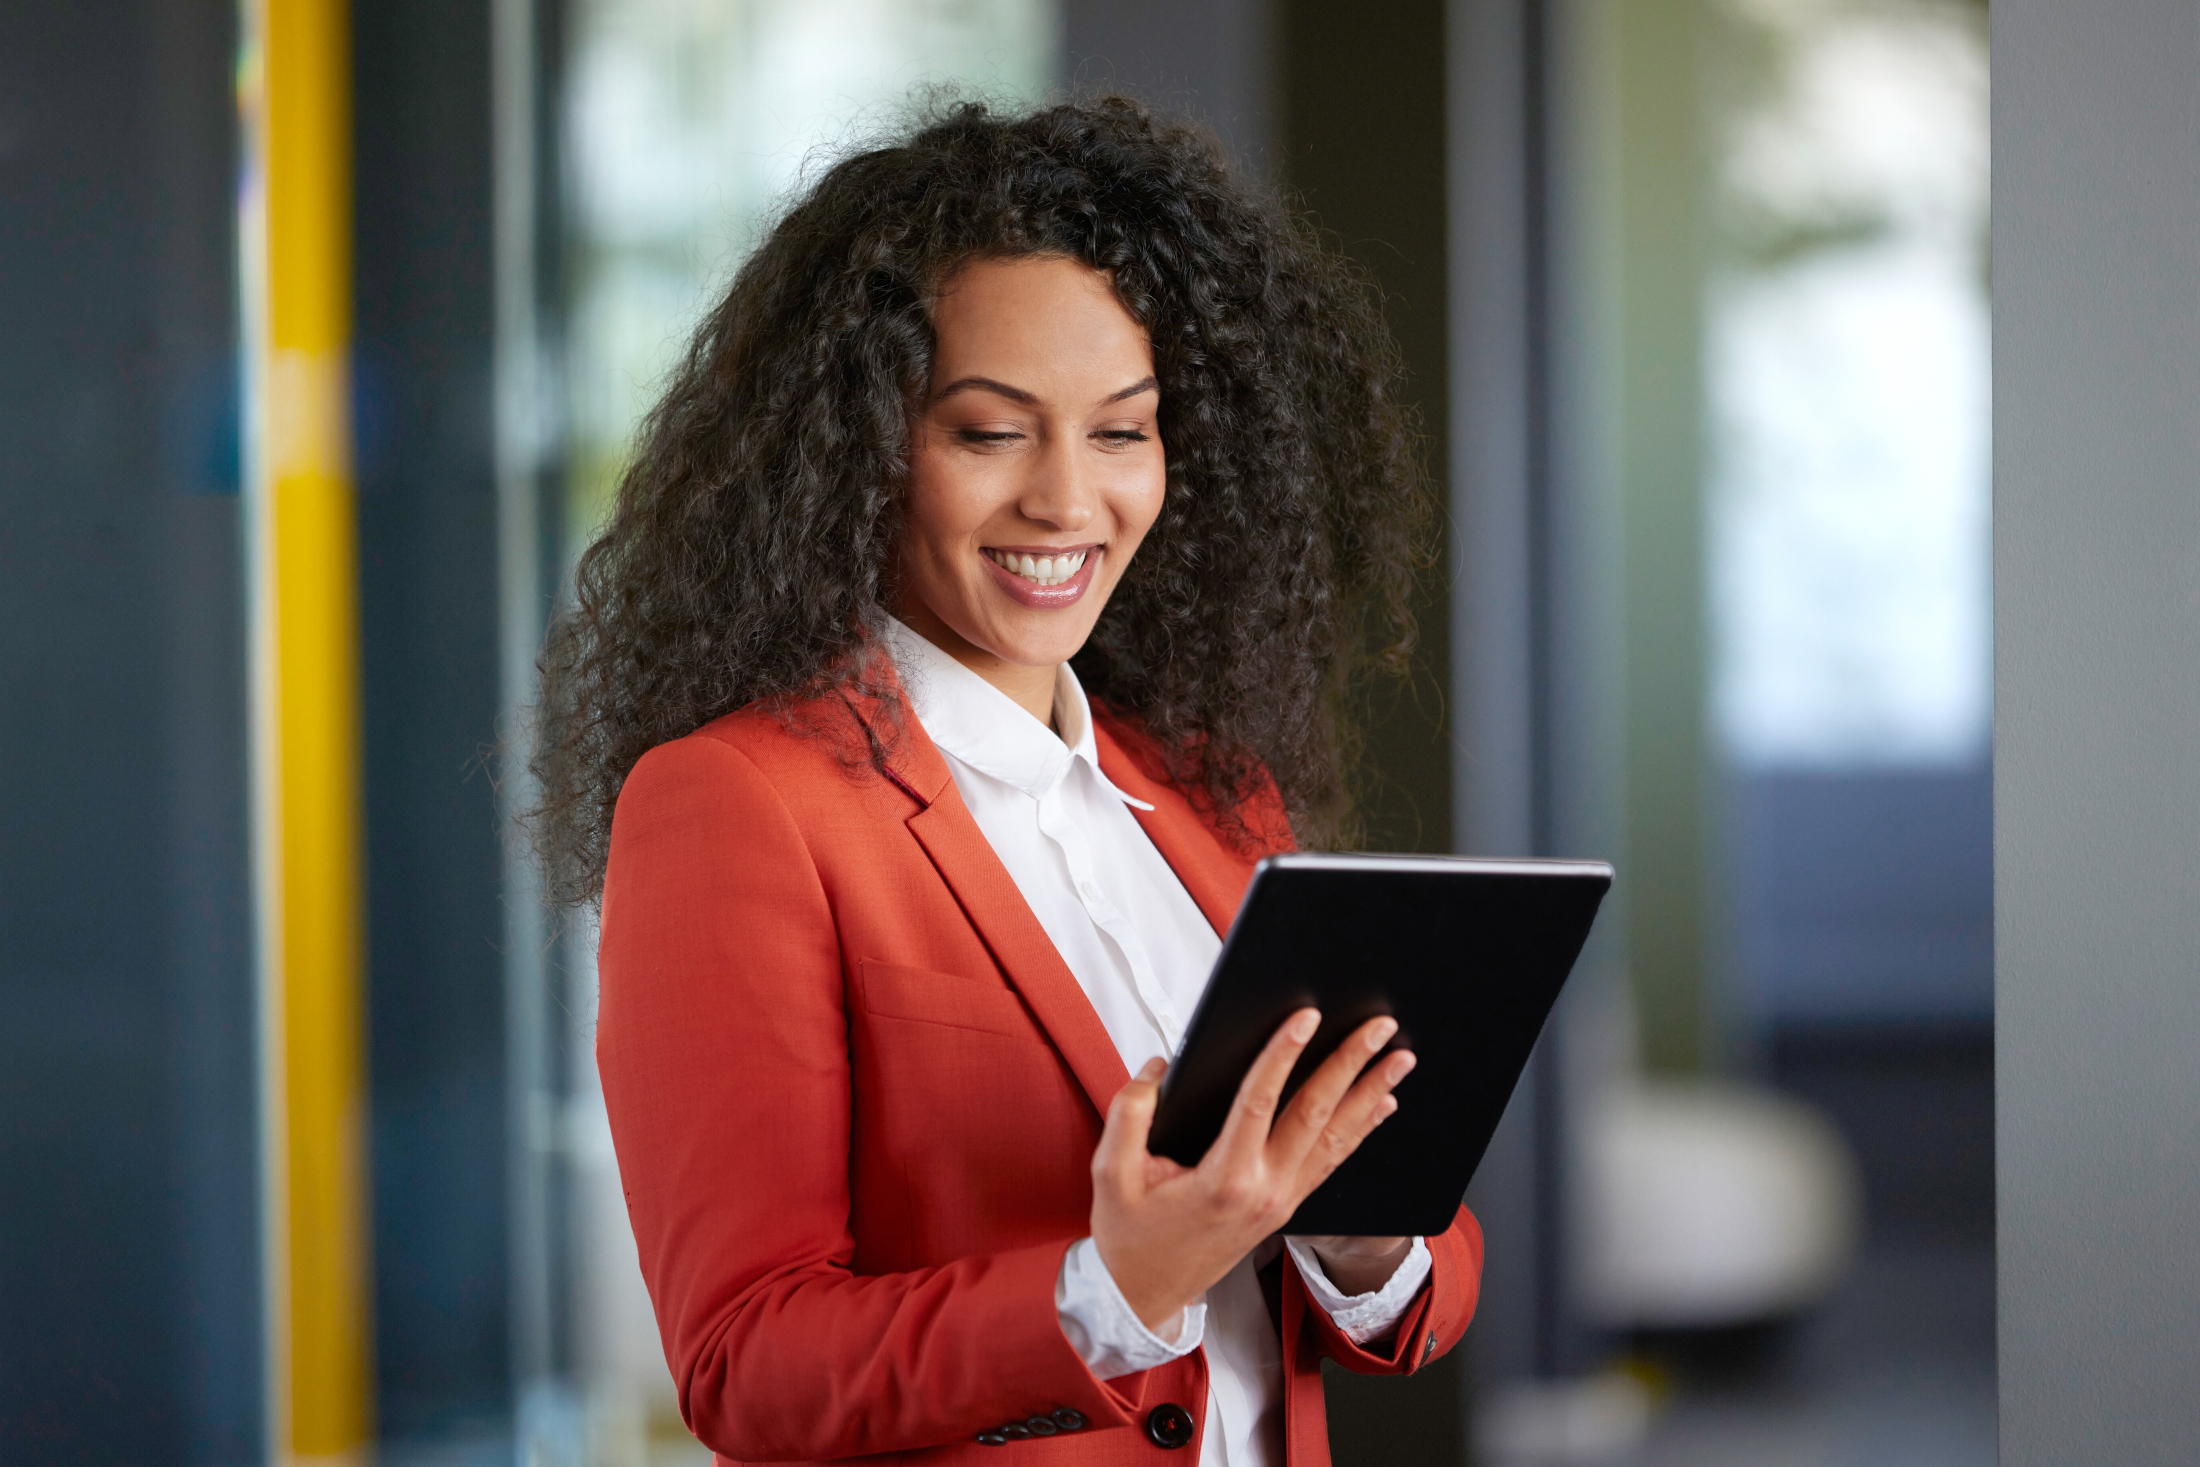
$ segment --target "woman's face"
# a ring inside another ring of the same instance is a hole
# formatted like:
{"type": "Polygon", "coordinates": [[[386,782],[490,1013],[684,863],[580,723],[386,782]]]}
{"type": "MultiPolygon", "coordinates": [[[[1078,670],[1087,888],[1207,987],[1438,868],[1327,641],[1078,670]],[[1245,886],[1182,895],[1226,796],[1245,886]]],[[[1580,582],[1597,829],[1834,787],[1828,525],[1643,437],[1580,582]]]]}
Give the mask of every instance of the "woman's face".
{"type": "Polygon", "coordinates": [[[1167,468],[1158,429],[1159,396],[1147,334],[1119,303],[1106,276],[1074,260],[1027,258],[975,261],[951,277],[933,312],[937,349],[932,381],[913,430],[911,474],[899,560],[902,620],[1014,696],[1021,681],[1051,699],[1052,669],[1082,647],[1163,502],[1167,468]]]}

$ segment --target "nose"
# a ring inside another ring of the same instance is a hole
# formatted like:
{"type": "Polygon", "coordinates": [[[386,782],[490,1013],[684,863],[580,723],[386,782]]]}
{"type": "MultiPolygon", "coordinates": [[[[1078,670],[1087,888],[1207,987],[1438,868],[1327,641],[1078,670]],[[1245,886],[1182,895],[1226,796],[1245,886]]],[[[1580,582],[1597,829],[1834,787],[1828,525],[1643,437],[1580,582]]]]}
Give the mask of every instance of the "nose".
{"type": "Polygon", "coordinates": [[[1030,460],[1031,471],[1018,497],[1018,509],[1026,519],[1066,532],[1082,531],[1096,519],[1100,505],[1099,487],[1079,450],[1082,436],[1072,432],[1049,433],[1045,450],[1030,460]]]}

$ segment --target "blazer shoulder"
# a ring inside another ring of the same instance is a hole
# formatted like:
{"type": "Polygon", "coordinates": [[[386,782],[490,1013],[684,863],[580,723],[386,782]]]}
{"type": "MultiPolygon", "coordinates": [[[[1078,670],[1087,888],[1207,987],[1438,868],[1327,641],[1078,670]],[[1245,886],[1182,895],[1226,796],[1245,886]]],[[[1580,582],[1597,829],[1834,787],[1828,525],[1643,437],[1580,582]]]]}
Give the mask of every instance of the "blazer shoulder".
{"type": "Polygon", "coordinates": [[[871,766],[865,724],[849,705],[828,696],[778,711],[753,704],[715,719],[690,733],[649,750],[629,776],[628,783],[703,780],[745,786],[756,795],[768,793],[805,829],[885,816],[903,820],[918,807],[871,766]]]}
{"type": "MultiPolygon", "coordinates": [[[[751,704],[707,722],[674,744],[692,741],[736,749],[762,767],[804,762],[804,755],[814,754],[813,741],[804,737],[799,726],[787,716],[758,704],[751,704]]],[[[805,713],[815,705],[804,704],[805,713]]]]}
{"type": "Polygon", "coordinates": [[[643,832],[693,828],[696,834],[730,818],[747,822],[762,808],[787,806],[779,779],[738,742],[709,736],[707,727],[648,749],[626,774],[617,797],[613,820],[612,849],[614,863],[620,850],[643,832]]]}
{"type": "Polygon", "coordinates": [[[746,727],[748,709],[715,720],[683,736],[656,745],[644,752],[623,780],[619,796],[620,807],[671,792],[700,793],[705,789],[778,784],[776,767],[785,763],[793,751],[777,748],[767,728],[746,727]]]}

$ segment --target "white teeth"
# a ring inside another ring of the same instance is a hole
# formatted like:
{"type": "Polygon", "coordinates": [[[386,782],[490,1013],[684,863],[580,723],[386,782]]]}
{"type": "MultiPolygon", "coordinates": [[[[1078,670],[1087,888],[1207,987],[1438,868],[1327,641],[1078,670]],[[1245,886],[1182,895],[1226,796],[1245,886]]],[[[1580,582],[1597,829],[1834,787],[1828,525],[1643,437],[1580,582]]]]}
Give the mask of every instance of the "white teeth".
{"type": "Polygon", "coordinates": [[[1055,556],[1034,556],[988,549],[985,553],[1004,568],[1042,586],[1059,585],[1074,576],[1082,567],[1089,552],[1085,551],[1055,556]]]}

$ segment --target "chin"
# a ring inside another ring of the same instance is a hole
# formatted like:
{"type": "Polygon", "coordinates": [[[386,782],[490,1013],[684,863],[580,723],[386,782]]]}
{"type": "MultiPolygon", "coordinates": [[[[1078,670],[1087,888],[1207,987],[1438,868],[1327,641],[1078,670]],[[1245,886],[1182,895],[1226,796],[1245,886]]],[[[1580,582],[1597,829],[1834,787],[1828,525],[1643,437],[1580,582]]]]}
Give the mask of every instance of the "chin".
{"type": "Polygon", "coordinates": [[[1093,627],[1088,623],[1082,623],[1073,630],[1048,630],[1042,633],[1005,634],[990,642],[985,649],[1007,662],[1026,667],[1051,667],[1068,660],[1083,647],[1093,627]]]}

